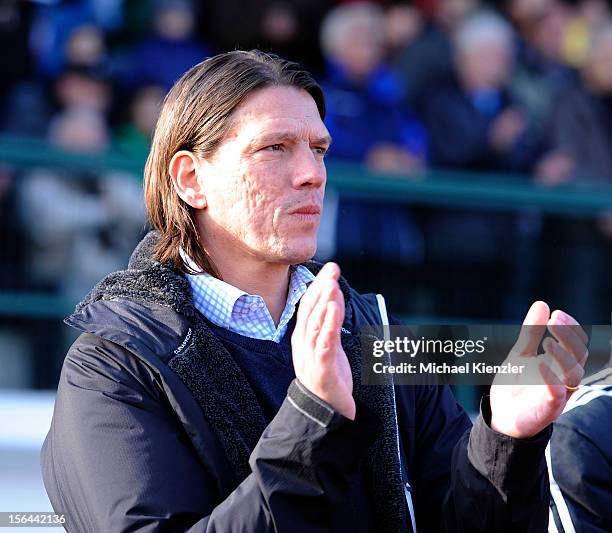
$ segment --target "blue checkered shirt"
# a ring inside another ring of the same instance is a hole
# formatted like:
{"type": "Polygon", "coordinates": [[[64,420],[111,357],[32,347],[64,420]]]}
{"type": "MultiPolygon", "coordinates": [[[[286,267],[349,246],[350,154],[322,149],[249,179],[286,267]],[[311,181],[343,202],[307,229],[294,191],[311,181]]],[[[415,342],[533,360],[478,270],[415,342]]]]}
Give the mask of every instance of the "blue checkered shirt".
{"type": "MultiPolygon", "coordinates": [[[[262,297],[258,295],[251,295],[207,273],[200,273],[196,275],[185,274],[192,288],[193,299],[195,307],[212,323],[236,333],[252,338],[280,342],[286,332],[288,324],[294,314],[296,306],[315,276],[309,269],[301,265],[291,266],[289,289],[286,304],[277,327],[274,322],[262,297]]],[[[183,256],[194,270],[199,270],[189,258],[183,256]]]]}

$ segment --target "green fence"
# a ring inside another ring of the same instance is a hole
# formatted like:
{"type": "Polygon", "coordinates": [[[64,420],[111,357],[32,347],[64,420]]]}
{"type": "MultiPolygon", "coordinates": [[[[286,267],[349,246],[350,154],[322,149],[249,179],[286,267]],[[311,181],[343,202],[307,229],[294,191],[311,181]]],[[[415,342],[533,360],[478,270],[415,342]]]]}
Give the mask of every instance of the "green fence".
{"type": "MultiPolygon", "coordinates": [[[[455,206],[514,211],[531,210],[546,213],[586,216],[593,216],[606,211],[612,211],[612,187],[585,182],[578,184],[549,188],[534,185],[528,176],[514,176],[430,170],[407,176],[391,176],[374,174],[355,164],[329,160],[327,164],[328,172],[328,186],[346,194],[392,202],[437,206],[455,206]]],[[[0,136],[0,163],[11,168],[24,169],[35,167],[60,168],[93,172],[116,170],[139,176],[144,168],[144,159],[129,158],[119,153],[108,153],[97,156],[78,154],[58,150],[39,140],[0,136]]],[[[5,292],[0,295],[0,316],[51,318],[63,318],[73,307],[75,302],[47,295],[17,292],[5,292]]]]}

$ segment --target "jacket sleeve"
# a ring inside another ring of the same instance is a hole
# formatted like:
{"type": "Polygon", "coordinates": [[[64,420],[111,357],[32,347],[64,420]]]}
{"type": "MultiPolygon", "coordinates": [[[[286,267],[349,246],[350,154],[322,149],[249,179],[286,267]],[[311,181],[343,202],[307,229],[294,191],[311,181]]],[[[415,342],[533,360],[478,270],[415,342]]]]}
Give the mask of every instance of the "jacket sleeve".
{"type": "Polygon", "coordinates": [[[544,452],[551,432],[550,427],[530,439],[514,439],[490,429],[490,410],[488,396],[481,402],[481,411],[472,427],[467,415],[457,403],[448,387],[431,385],[415,388],[415,432],[413,466],[413,481],[416,521],[419,533],[428,532],[466,533],[543,532],[547,529],[549,497],[548,479],[544,452]]]}
{"type": "Polygon", "coordinates": [[[319,531],[327,524],[331,508],[342,499],[364,453],[375,437],[378,420],[358,407],[357,420],[349,421],[294,379],[278,413],[265,430],[250,457],[251,474],[224,499],[219,494],[214,476],[203,466],[150,369],[123,348],[91,335],[83,335],[69,351],[62,370],[51,428],[43,446],[41,459],[44,483],[55,511],[66,515],[66,529],[71,532],[142,531],[200,532],[319,531]]]}

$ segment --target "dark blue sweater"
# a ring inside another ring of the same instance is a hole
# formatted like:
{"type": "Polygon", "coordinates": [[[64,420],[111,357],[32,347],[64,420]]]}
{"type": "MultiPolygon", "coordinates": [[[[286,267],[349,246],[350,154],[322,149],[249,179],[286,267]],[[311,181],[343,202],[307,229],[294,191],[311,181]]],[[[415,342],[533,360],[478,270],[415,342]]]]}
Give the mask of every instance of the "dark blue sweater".
{"type": "MultiPolygon", "coordinates": [[[[207,320],[209,326],[232,356],[242,371],[253,390],[261,406],[268,424],[274,418],[287,394],[287,390],[295,375],[292,360],[291,337],[295,324],[295,313],[288,325],[287,331],[280,342],[250,338],[230,331],[214,324],[207,320]]],[[[338,508],[334,516],[334,532],[345,532],[363,533],[377,531],[372,521],[372,512],[361,473],[353,482],[344,505],[338,508]]]]}

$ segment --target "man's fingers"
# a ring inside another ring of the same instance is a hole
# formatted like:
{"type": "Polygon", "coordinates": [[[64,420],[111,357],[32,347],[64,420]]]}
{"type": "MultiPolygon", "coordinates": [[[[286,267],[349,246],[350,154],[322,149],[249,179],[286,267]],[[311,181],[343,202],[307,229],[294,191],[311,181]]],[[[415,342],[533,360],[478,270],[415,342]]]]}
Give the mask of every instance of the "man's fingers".
{"type": "Polygon", "coordinates": [[[316,345],[316,341],[322,329],[325,318],[328,302],[333,299],[333,297],[337,284],[337,282],[333,280],[326,280],[326,284],[321,284],[318,300],[312,310],[305,323],[305,340],[308,346],[314,347],[316,345]]]}
{"type": "Polygon", "coordinates": [[[309,317],[306,327],[306,340],[310,346],[315,346],[316,340],[322,329],[329,302],[335,302],[338,316],[341,316],[341,324],[344,317],[344,299],[339,287],[338,282],[334,280],[328,280],[326,286],[322,288],[319,300],[309,317]]]}
{"type": "Polygon", "coordinates": [[[327,304],[325,312],[325,316],[321,330],[316,343],[316,353],[326,359],[328,355],[336,356],[336,351],[331,349],[339,340],[339,334],[343,318],[340,307],[335,300],[331,300],[327,304]]]}
{"type": "Polygon", "coordinates": [[[565,399],[567,396],[567,390],[565,386],[558,377],[546,363],[540,362],[538,366],[539,371],[548,389],[550,395],[554,400],[565,399]]]}
{"type": "Polygon", "coordinates": [[[318,300],[322,286],[322,282],[327,278],[327,272],[328,272],[325,265],[310,284],[305,293],[300,300],[298,311],[298,319],[306,320],[316,304],[318,300]]]}
{"type": "Polygon", "coordinates": [[[589,340],[588,336],[580,324],[570,315],[564,312],[559,310],[555,310],[551,315],[551,320],[555,323],[568,325],[572,331],[581,339],[584,344],[587,344],[589,340]]]}
{"type": "Polygon", "coordinates": [[[558,342],[551,338],[546,338],[543,344],[546,353],[551,356],[556,362],[562,375],[562,382],[566,385],[572,387],[578,386],[584,375],[584,369],[571,354],[566,351],[558,342]]]}
{"type": "Polygon", "coordinates": [[[572,355],[575,360],[579,365],[584,366],[588,356],[588,349],[582,336],[577,328],[581,330],[580,326],[572,325],[562,322],[558,315],[553,314],[549,323],[548,328],[552,335],[558,340],[561,345],[568,353],[572,355]]]}
{"type": "Polygon", "coordinates": [[[311,313],[319,300],[321,291],[326,285],[326,281],[330,279],[339,280],[340,270],[337,264],[329,262],[324,265],[310,285],[301,299],[299,304],[297,318],[298,324],[305,326],[311,313]]]}
{"type": "Polygon", "coordinates": [[[522,356],[537,355],[537,350],[540,343],[546,330],[546,326],[548,322],[550,314],[548,305],[544,302],[540,301],[536,301],[530,308],[525,318],[517,341],[514,346],[512,351],[517,354],[522,356]]]}
{"type": "Polygon", "coordinates": [[[335,284],[335,289],[332,294],[333,300],[337,303],[338,307],[338,312],[341,317],[339,328],[340,329],[344,320],[345,311],[345,307],[344,296],[341,290],[338,282],[336,280],[335,284]]]}

